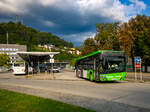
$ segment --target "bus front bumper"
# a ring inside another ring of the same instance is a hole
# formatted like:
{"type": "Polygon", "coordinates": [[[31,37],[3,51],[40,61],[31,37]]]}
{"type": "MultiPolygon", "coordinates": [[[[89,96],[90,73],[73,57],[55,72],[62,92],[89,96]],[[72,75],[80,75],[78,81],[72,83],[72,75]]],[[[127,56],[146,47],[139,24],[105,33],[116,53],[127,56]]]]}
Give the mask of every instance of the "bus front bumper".
{"type": "Polygon", "coordinates": [[[100,74],[100,81],[114,81],[125,80],[126,78],[126,72],[120,72],[122,73],[118,73],[104,74],[100,74]]]}

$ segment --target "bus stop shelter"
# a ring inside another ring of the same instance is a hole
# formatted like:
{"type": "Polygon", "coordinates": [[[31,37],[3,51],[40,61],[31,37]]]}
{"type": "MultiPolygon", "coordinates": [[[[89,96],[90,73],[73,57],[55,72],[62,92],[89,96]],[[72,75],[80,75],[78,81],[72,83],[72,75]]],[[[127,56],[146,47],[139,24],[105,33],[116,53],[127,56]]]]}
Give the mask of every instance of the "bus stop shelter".
{"type": "Polygon", "coordinates": [[[45,62],[50,59],[53,58],[54,55],[59,54],[59,52],[17,52],[18,55],[27,63],[28,67],[31,66],[39,72],[40,71],[40,67],[39,64],[43,62],[45,62]]]}

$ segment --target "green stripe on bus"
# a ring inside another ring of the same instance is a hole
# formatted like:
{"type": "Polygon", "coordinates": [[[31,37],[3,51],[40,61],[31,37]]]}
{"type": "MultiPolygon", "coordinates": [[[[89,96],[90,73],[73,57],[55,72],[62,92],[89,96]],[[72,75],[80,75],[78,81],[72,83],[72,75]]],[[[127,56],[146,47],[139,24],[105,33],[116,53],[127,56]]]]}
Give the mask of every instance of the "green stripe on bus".
{"type": "Polygon", "coordinates": [[[123,51],[119,51],[107,50],[98,50],[100,51],[96,51],[88,55],[81,57],[77,58],[76,61],[79,60],[83,59],[87,57],[92,56],[99,53],[104,52],[125,52],[123,51]]]}
{"type": "Polygon", "coordinates": [[[115,81],[120,80],[125,80],[126,78],[126,72],[120,72],[122,73],[118,73],[104,74],[100,74],[100,81],[112,81],[117,80],[115,81]]]}

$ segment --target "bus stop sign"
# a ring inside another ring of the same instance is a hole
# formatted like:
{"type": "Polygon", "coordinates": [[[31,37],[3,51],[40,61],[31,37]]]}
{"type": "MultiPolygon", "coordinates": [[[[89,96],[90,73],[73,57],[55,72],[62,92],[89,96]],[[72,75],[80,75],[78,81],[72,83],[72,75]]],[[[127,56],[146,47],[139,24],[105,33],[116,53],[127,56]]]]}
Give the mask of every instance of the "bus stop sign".
{"type": "Polygon", "coordinates": [[[54,63],[54,59],[50,59],[50,63],[54,63]]]}
{"type": "Polygon", "coordinates": [[[140,63],[140,58],[138,56],[136,59],[136,63],[140,63]]]}
{"type": "Polygon", "coordinates": [[[135,57],[135,66],[136,68],[140,68],[141,66],[141,58],[139,57],[135,57]]]}
{"type": "Polygon", "coordinates": [[[140,68],[140,64],[136,64],[136,68],[140,68]]]}

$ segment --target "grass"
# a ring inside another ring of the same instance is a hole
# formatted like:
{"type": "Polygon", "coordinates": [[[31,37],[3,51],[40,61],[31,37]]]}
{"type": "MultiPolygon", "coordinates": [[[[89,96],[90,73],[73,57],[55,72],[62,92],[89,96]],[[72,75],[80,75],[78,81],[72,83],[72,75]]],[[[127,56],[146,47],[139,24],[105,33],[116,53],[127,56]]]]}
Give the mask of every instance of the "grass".
{"type": "Polygon", "coordinates": [[[39,97],[23,94],[10,91],[4,90],[0,90],[0,112],[94,112],[91,110],[86,109],[76,106],[75,106],[68,104],[57,101],[56,101],[49,99],[39,97]]]}

